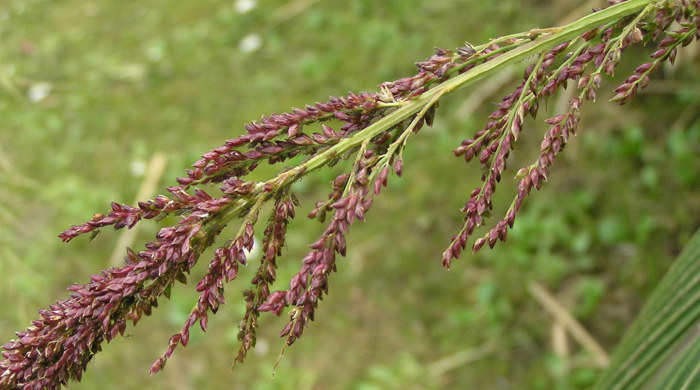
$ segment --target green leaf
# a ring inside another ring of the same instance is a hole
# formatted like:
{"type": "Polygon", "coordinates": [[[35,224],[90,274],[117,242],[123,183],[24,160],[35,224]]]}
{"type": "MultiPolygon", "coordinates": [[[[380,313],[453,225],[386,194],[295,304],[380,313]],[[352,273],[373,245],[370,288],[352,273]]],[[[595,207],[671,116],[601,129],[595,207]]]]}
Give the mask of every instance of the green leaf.
{"type": "Polygon", "coordinates": [[[595,389],[605,390],[622,389],[626,390],[641,389],[700,389],[700,333],[697,328],[700,323],[700,230],[698,230],[653,293],[643,310],[631,326],[614,354],[611,365],[603,374],[595,389]]]}
{"type": "Polygon", "coordinates": [[[696,332],[693,332],[687,349],[676,358],[672,370],[668,370],[662,378],[658,382],[664,385],[660,388],[669,390],[676,389],[687,390],[700,388],[700,338],[696,332]]]}

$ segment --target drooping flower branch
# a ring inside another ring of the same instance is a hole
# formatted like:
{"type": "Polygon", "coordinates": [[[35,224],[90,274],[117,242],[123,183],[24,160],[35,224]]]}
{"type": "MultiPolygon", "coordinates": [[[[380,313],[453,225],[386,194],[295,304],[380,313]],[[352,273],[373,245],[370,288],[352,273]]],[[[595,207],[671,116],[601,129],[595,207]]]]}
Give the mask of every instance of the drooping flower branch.
{"type": "Polygon", "coordinates": [[[582,103],[594,99],[604,74],[612,75],[624,49],[633,44],[659,41],[657,51],[615,90],[614,102],[625,103],[650,82],[649,74],[664,61],[673,62],[678,49],[698,37],[700,1],[628,0],[559,28],[539,29],[494,39],[481,46],[466,45],[454,51],[439,49],[428,60],[419,62],[417,75],[380,85],[379,92],[353,94],[267,117],[246,126],[246,133],[203,155],[169,192],[134,207],[113,203],[110,211],[60,234],[64,242],[86,233],[96,234],[102,227],[129,228],[143,220],[179,216],[177,224],[162,229],[139,253],[128,249],[124,265],[93,276],[89,283],[71,286],[72,295],[40,312],[40,318],[5,346],[0,365],[0,389],[57,389],[71,380],[79,380],[93,355],[100,350],[102,341],[110,341],[125,331],[128,320],[135,324],[157,306],[159,297],[167,296],[176,281],[184,282],[204,251],[212,246],[227,225],[240,220],[239,230],[214,252],[207,272],[195,286],[200,296],[180,332],[172,336],[164,353],[151,367],[152,374],[162,369],[178,345],[187,346],[191,327],[198,325],[206,332],[209,317],[225,302],[224,286],[237,277],[240,266],[245,266],[263,210],[269,209],[262,240],[262,257],[243,297],[246,310],[239,327],[240,348],[235,362],[242,362],[255,344],[259,316],[266,312],[280,316],[287,308],[291,317],[280,333],[288,346],[298,339],[315,315],[320,301],[328,292],[330,274],[336,270],[337,255],[346,255],[346,239],[350,226],[363,219],[392,174],[401,177],[404,167],[403,151],[410,137],[426,125],[431,126],[441,97],[516,62],[536,56],[518,87],[503,99],[485,127],[455,149],[455,154],[469,161],[477,158],[483,171],[482,184],[473,190],[464,208],[464,224],[443,255],[443,264],[449,267],[479,226],[484,225],[492,210],[492,197],[505,172],[510,152],[515,146],[526,116],[535,116],[542,101],[570,83],[578,89],[567,110],[544,121],[552,127],[545,133],[537,161],[517,171],[518,191],[506,215],[472,245],[473,250],[504,240],[526,196],[545,182],[555,158],[575,133],[582,103]],[[300,207],[291,185],[319,168],[338,164],[351,159],[346,170],[332,181],[328,200],[318,201],[308,216],[327,224],[285,289],[274,291],[277,265],[282,256],[288,226],[300,207]],[[278,175],[266,181],[252,181],[249,176],[261,163],[280,164],[300,155],[304,160],[296,166],[282,168],[278,175]],[[681,28],[670,30],[673,21],[681,28]]]}
{"type": "Polygon", "coordinates": [[[603,74],[612,76],[624,50],[632,44],[647,43],[663,34],[668,35],[659,44],[659,49],[651,55],[652,61],[640,65],[624,84],[615,89],[616,94],[610,101],[624,104],[649,83],[649,74],[667,59],[673,64],[677,47],[688,45],[698,35],[697,4],[686,2],[684,7],[664,7],[660,4],[650,4],[634,17],[614,21],[585,33],[579,37],[562,43],[547,52],[542,52],[536,62],[527,67],[524,74],[524,80],[514,91],[503,98],[497,109],[490,116],[491,121],[473,137],[465,141],[454,151],[455,155],[464,157],[467,162],[477,157],[482,167],[482,185],[474,189],[463,209],[465,213],[464,224],[443,255],[443,263],[447,268],[467,245],[467,240],[474,232],[491,215],[493,195],[505,169],[510,152],[515,146],[526,116],[536,117],[540,103],[555,93],[558,88],[566,88],[569,83],[574,84],[579,93],[571,99],[567,111],[544,120],[552,128],[545,133],[537,161],[519,170],[516,176],[518,183],[517,193],[505,216],[482,237],[478,238],[472,245],[472,251],[476,252],[486,243],[492,248],[499,240],[504,242],[524,201],[533,188],[540,189],[546,180],[555,158],[563,149],[576,130],[583,102],[596,99],[596,90],[600,87],[603,74]],[[674,20],[683,27],[677,31],[667,31],[674,20]]]}

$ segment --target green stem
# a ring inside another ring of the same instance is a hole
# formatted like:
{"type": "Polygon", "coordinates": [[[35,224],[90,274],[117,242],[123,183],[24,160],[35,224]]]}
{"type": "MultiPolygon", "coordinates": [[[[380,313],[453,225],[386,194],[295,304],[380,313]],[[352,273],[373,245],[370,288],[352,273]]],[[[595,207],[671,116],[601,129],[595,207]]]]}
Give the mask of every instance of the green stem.
{"type": "Polygon", "coordinates": [[[434,106],[442,95],[441,94],[437,94],[430,100],[414,118],[407,128],[389,145],[386,152],[382,155],[381,159],[377,164],[377,169],[374,169],[368,180],[373,181],[375,176],[379,173],[381,169],[389,164],[392,158],[396,153],[399,148],[399,157],[401,156],[403,148],[405,147],[408,138],[413,132],[416,127],[424,117],[430,108],[434,106]]]}
{"type": "Polygon", "coordinates": [[[648,5],[662,0],[630,0],[610,7],[582,18],[563,27],[550,29],[551,33],[475,67],[469,71],[455,77],[415,98],[363,130],[348,138],[342,140],[332,147],[297,166],[266,182],[275,186],[282,186],[298,179],[307,173],[323,166],[331,159],[386,131],[396,124],[417,113],[432,101],[435,96],[444,95],[471,84],[476,81],[499,71],[509,65],[550,49],[557,45],[575,38],[580,35],[599,26],[624,17],[639,11],[648,5]]]}
{"type": "Polygon", "coordinates": [[[258,202],[261,198],[268,199],[274,194],[310,172],[320,168],[336,157],[368,141],[429,106],[442,96],[471,84],[476,81],[493,74],[508,66],[550,49],[564,42],[572,40],[584,33],[600,26],[638,12],[648,5],[664,0],[628,0],[582,18],[563,27],[547,29],[547,34],[479,65],[438,85],[412,100],[404,102],[393,111],[366,128],[347,138],[341,140],[335,145],[265,182],[258,183],[256,191],[247,197],[229,205],[217,219],[226,223],[230,218],[244,214],[247,208],[252,207],[251,202],[258,202]]]}

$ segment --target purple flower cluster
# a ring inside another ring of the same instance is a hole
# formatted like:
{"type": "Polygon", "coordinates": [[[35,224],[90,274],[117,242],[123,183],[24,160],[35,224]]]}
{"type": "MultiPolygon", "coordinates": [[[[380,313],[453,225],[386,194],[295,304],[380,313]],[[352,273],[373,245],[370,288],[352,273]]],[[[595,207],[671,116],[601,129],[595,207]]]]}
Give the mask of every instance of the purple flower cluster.
{"type": "MultiPolygon", "coordinates": [[[[356,221],[363,221],[375,198],[386,187],[391,172],[401,177],[404,163],[402,154],[408,138],[433,121],[438,99],[431,100],[423,109],[366,135],[361,132],[449,79],[527,43],[545,29],[497,39],[476,48],[468,44],[454,51],[439,49],[425,61],[417,63],[418,74],[380,85],[381,93],[348,94],[286,113],[272,115],[247,125],[245,133],[204,154],[168,193],[134,206],[113,203],[110,210],[59,234],[64,242],[89,232],[94,237],[102,227],[131,228],[143,220],[179,216],[175,225],[162,228],[142,252],[127,251],[124,265],[93,275],[88,283],[70,286],[71,296],[39,312],[40,318],[4,346],[0,366],[0,389],[58,389],[70,380],[78,380],[104,340],[108,342],[124,332],[129,321],[135,324],[145,315],[149,315],[177,281],[185,283],[188,274],[226,226],[240,219],[239,231],[214,252],[207,272],[196,285],[199,299],[180,331],[170,338],[166,351],[151,367],[151,374],[161,370],[179,345],[186,346],[196,323],[206,332],[210,314],[215,314],[225,301],[224,289],[247,264],[260,214],[270,208],[262,237],[262,256],[248,288],[242,293],[246,309],[239,326],[240,347],[235,362],[242,362],[255,345],[259,316],[266,312],[279,316],[287,308],[291,317],[280,333],[288,346],[295,342],[315,315],[320,301],[328,292],[330,274],[336,270],[337,255],[345,256],[348,231],[356,221]],[[291,185],[312,170],[348,159],[357,156],[332,182],[327,200],[317,202],[308,217],[327,223],[325,230],[311,246],[286,289],[273,291],[290,221],[295,217],[299,204],[291,185]],[[262,163],[277,164],[299,155],[307,158],[298,166],[283,170],[269,181],[255,182],[246,177],[262,163]],[[198,187],[218,185],[217,196],[198,187]]],[[[507,168],[507,161],[521,134],[526,116],[535,117],[541,102],[571,82],[579,89],[566,112],[546,119],[549,129],[544,135],[536,162],[517,171],[518,191],[505,216],[471,246],[474,251],[504,241],[526,197],[546,181],[554,161],[576,131],[582,102],[595,99],[603,74],[612,75],[624,49],[634,43],[652,41],[665,34],[650,62],[643,63],[617,90],[613,100],[623,104],[649,83],[650,73],[664,61],[673,62],[678,48],[698,38],[700,0],[678,7],[649,8],[634,19],[614,21],[545,52],[524,72],[524,81],[502,99],[487,125],[453,151],[468,162],[477,158],[482,169],[481,185],[473,190],[464,207],[464,223],[442,256],[446,267],[465,250],[468,240],[493,212],[492,197],[507,168]],[[682,28],[667,32],[674,20],[682,28]]]]}
{"type": "Polygon", "coordinates": [[[247,309],[238,332],[241,345],[236,361],[241,363],[255,343],[257,320],[262,312],[270,311],[279,315],[283,307],[303,308],[295,329],[284,331],[298,338],[328,286],[328,277],[335,268],[335,255],[346,253],[345,235],[353,221],[363,219],[372,202],[372,187],[376,190],[387,183],[387,163],[392,162],[397,172],[402,172],[401,156],[388,156],[388,147],[406,125],[398,124],[372,140],[351,172],[339,176],[333,183],[333,192],[327,202],[313,213],[333,211],[334,216],[321,238],[310,246],[312,250],[302,261],[302,266],[286,293],[269,292],[276,277],[276,260],[282,254],[288,222],[294,217],[298,202],[289,187],[299,177],[284,171],[275,179],[261,184],[244,179],[262,160],[274,164],[298,155],[318,156],[341,140],[346,139],[396,109],[377,94],[363,92],[329,100],[284,114],[273,115],[246,126],[247,133],[203,155],[177,184],[167,189],[171,197],[160,195],[135,207],[114,203],[107,214],[95,214],[90,221],[71,227],[58,236],[66,242],[89,232],[93,237],[104,227],[131,228],[143,220],[179,216],[178,224],[161,229],[153,241],[146,244],[146,249],[137,253],[128,248],[124,266],[106,270],[92,277],[90,282],[70,287],[73,295],[40,312],[41,318],[25,331],[16,333],[18,338],[4,345],[3,359],[0,363],[0,388],[57,389],[72,379],[79,381],[93,355],[100,350],[102,342],[111,340],[126,329],[127,321],[137,323],[143,315],[149,315],[161,296],[167,296],[176,281],[184,283],[204,250],[211,246],[224,227],[236,218],[244,219],[239,234],[215,251],[207,273],[197,284],[199,299],[180,332],[170,338],[166,351],[151,367],[152,374],[161,370],[178,345],[187,346],[191,327],[197,324],[206,331],[209,317],[224,303],[224,285],[237,277],[239,266],[247,264],[247,253],[253,247],[255,226],[262,204],[274,201],[262,244],[264,253],[257,271],[243,297],[247,309]],[[220,196],[213,196],[196,186],[214,183],[219,184],[220,196]],[[337,132],[327,122],[340,121],[337,132]],[[372,178],[379,168],[383,172],[372,178]]]}
{"type": "Polygon", "coordinates": [[[462,74],[479,64],[490,61],[506,51],[528,42],[528,38],[510,38],[502,40],[497,40],[477,48],[467,44],[454,52],[443,48],[435,48],[435,54],[426,60],[415,63],[419,70],[416,75],[383,84],[394,98],[408,100],[416,97],[426,92],[433,86],[449,79],[456,74],[462,74]]]}
{"type": "Polygon", "coordinates": [[[144,314],[149,315],[153,307],[157,306],[157,301],[176,280],[184,281],[188,272],[203,249],[210,244],[210,238],[201,234],[200,225],[184,223],[176,227],[164,228],[159,232],[155,240],[147,245],[147,249],[138,253],[128,250],[125,266],[105,270],[100,274],[92,276],[89,283],[69,287],[72,293],[69,299],[57,302],[48,309],[40,311],[40,319],[33,321],[32,326],[25,331],[17,333],[18,338],[4,345],[3,359],[0,363],[0,389],[57,389],[71,379],[80,380],[82,373],[94,354],[100,351],[102,342],[111,340],[124,332],[128,320],[136,324],[144,314]]]}
{"type": "Polygon", "coordinates": [[[277,259],[282,253],[282,249],[285,244],[285,238],[288,224],[295,216],[295,208],[298,204],[298,200],[292,195],[285,195],[277,200],[275,204],[275,211],[270,217],[269,221],[264,233],[263,247],[263,258],[251,282],[251,288],[243,292],[246,304],[246,311],[240,324],[238,338],[241,343],[238,354],[235,361],[241,363],[245,360],[248,351],[254,347],[256,342],[256,329],[258,325],[257,321],[264,304],[270,296],[270,287],[276,280],[277,259]]]}
{"type": "Polygon", "coordinates": [[[637,94],[639,90],[643,89],[650,83],[650,74],[656,70],[664,61],[674,64],[678,48],[688,46],[693,40],[698,39],[698,32],[700,28],[700,20],[697,19],[691,23],[690,21],[681,21],[682,28],[674,31],[668,32],[666,37],[659,42],[657,50],[650,55],[651,61],[639,65],[631,76],[627,78],[623,84],[617,87],[614,91],[617,94],[610,100],[620,104],[624,104],[633,98],[637,94]]]}
{"type": "Polygon", "coordinates": [[[292,112],[265,117],[260,121],[246,125],[247,133],[228,141],[223,145],[203,155],[187,173],[187,177],[178,178],[178,182],[186,188],[200,184],[221,182],[230,178],[240,178],[252,171],[261,162],[268,161],[271,165],[299,155],[314,155],[365,127],[376,118],[385,114],[386,110],[380,107],[380,97],[373,93],[363,92],[359,94],[350,93],[347,97],[331,97],[328,102],[307,106],[303,109],[294,108],[292,112]],[[343,123],[337,132],[327,125],[322,125],[319,132],[304,133],[305,128],[310,125],[331,120],[337,120],[343,123]],[[247,151],[240,150],[243,146],[247,151]]]}
{"type": "MultiPolygon", "coordinates": [[[[641,64],[623,85],[614,90],[616,95],[610,100],[624,104],[649,83],[649,74],[664,61],[669,60],[672,64],[678,47],[687,45],[698,36],[698,15],[677,9],[659,8],[654,15],[655,23],[648,23],[642,14],[630,24],[622,21],[583,34],[581,39],[563,43],[543,55],[538,62],[531,65],[525,70],[523,82],[512,92],[504,97],[490,117],[491,121],[471,138],[462,142],[454,151],[455,155],[464,157],[467,162],[477,157],[482,167],[482,185],[474,189],[462,210],[465,214],[463,226],[453,238],[443,256],[443,265],[449,268],[452,260],[458,258],[466,247],[468,239],[493,211],[492,197],[506,167],[510,151],[514,149],[526,115],[535,118],[541,101],[555,93],[558,88],[565,88],[570,81],[574,82],[580,93],[570,101],[568,111],[545,120],[551,127],[544,135],[538,160],[531,165],[520,169],[515,177],[518,181],[517,193],[505,216],[492,227],[485,235],[475,240],[471,251],[476,252],[486,244],[491,248],[499,241],[506,241],[508,229],[513,227],[515,218],[524,200],[534,188],[539,189],[547,179],[556,155],[561,152],[571,136],[575,134],[582,102],[596,99],[596,89],[600,87],[602,74],[612,75],[623,50],[630,45],[658,37],[659,31],[665,31],[674,20],[684,27],[674,32],[667,32],[668,37],[660,41],[658,49],[651,56],[654,61],[641,64]],[[566,50],[576,46],[575,51],[566,50]]],[[[700,2],[695,2],[695,10],[700,2]]]]}
{"type": "Polygon", "coordinates": [[[154,362],[150,371],[152,375],[161,370],[176,348],[179,343],[184,347],[188,344],[190,328],[198,323],[203,331],[207,330],[209,311],[213,314],[217,312],[220,305],[225,303],[224,294],[224,284],[232,280],[238,275],[238,264],[246,265],[246,250],[251,251],[253,244],[254,229],[252,222],[246,222],[243,227],[243,232],[225,247],[218,248],[215,252],[214,259],[210,262],[208,272],[197,284],[196,289],[200,294],[198,301],[194,308],[189,315],[181,331],[170,338],[168,347],[164,355],[154,362]]]}

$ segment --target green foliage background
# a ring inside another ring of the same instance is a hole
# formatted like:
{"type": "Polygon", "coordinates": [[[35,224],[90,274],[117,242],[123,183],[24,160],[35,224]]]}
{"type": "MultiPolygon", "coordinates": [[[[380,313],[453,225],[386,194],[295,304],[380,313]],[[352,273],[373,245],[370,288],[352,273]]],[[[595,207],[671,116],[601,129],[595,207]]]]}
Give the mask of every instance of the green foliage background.
{"type": "MultiPolygon", "coordinates": [[[[348,259],[341,261],[318,318],[300,342],[288,349],[272,380],[271,372],[282,342],[275,337],[284,321],[264,318],[258,348],[248,362],[229,373],[237,345],[236,328],[243,309],[237,301],[250,275],[244,274],[227,288],[228,305],[211,321],[209,334],[195,333],[188,348],[179,350],[162,373],[149,378],[148,367],[159,356],[196,301],[192,286],[179,286],[154,315],[128,330],[129,336],[106,345],[75,389],[485,389],[582,389],[590,386],[598,371],[588,354],[572,342],[569,357],[555,356],[550,345],[551,319],[526,291],[528,280],[543,283],[609,351],[698,224],[700,212],[700,67],[697,43],[680,53],[678,65],[658,73],[648,90],[624,108],[600,101],[585,108],[579,136],[571,142],[543,190],[529,201],[504,246],[457,261],[449,273],[440,266],[439,255],[462,222],[459,210],[481,173],[450,155],[453,148],[481,127],[493,106],[515,83],[506,81],[495,93],[480,93],[486,81],[444,99],[434,126],[423,130],[407,149],[404,179],[393,179],[368,216],[368,223],[356,226],[350,236],[348,259]]],[[[143,179],[141,170],[155,151],[167,153],[168,164],[162,189],[204,152],[241,133],[246,121],[350,91],[374,90],[379,83],[413,74],[413,63],[429,56],[434,46],[451,48],[522,30],[560,24],[580,1],[366,0],[261,0],[247,13],[236,12],[236,1],[82,1],[4,0],[0,5],[0,205],[0,338],[7,341],[37,315],[37,309],[67,295],[66,287],[106,267],[118,234],[106,231],[89,244],[85,238],[65,246],[56,236],[62,229],[107,209],[109,201],[131,203],[143,179]],[[257,33],[262,43],[258,51],[244,52],[240,42],[257,33]]],[[[294,273],[305,249],[322,227],[302,219],[294,222],[279,280],[294,273]]],[[[331,172],[321,172],[299,184],[304,210],[326,195],[331,172]]],[[[543,124],[531,122],[515,158],[524,163],[536,156],[543,124]]],[[[625,55],[617,83],[652,50],[637,47],[625,55]]],[[[138,245],[152,237],[159,227],[151,222],[139,232],[138,245]]],[[[561,108],[564,100],[552,99],[542,117],[561,108]]],[[[507,183],[500,191],[502,213],[510,200],[507,183]]],[[[617,84],[607,81],[607,92],[617,84]]]]}

